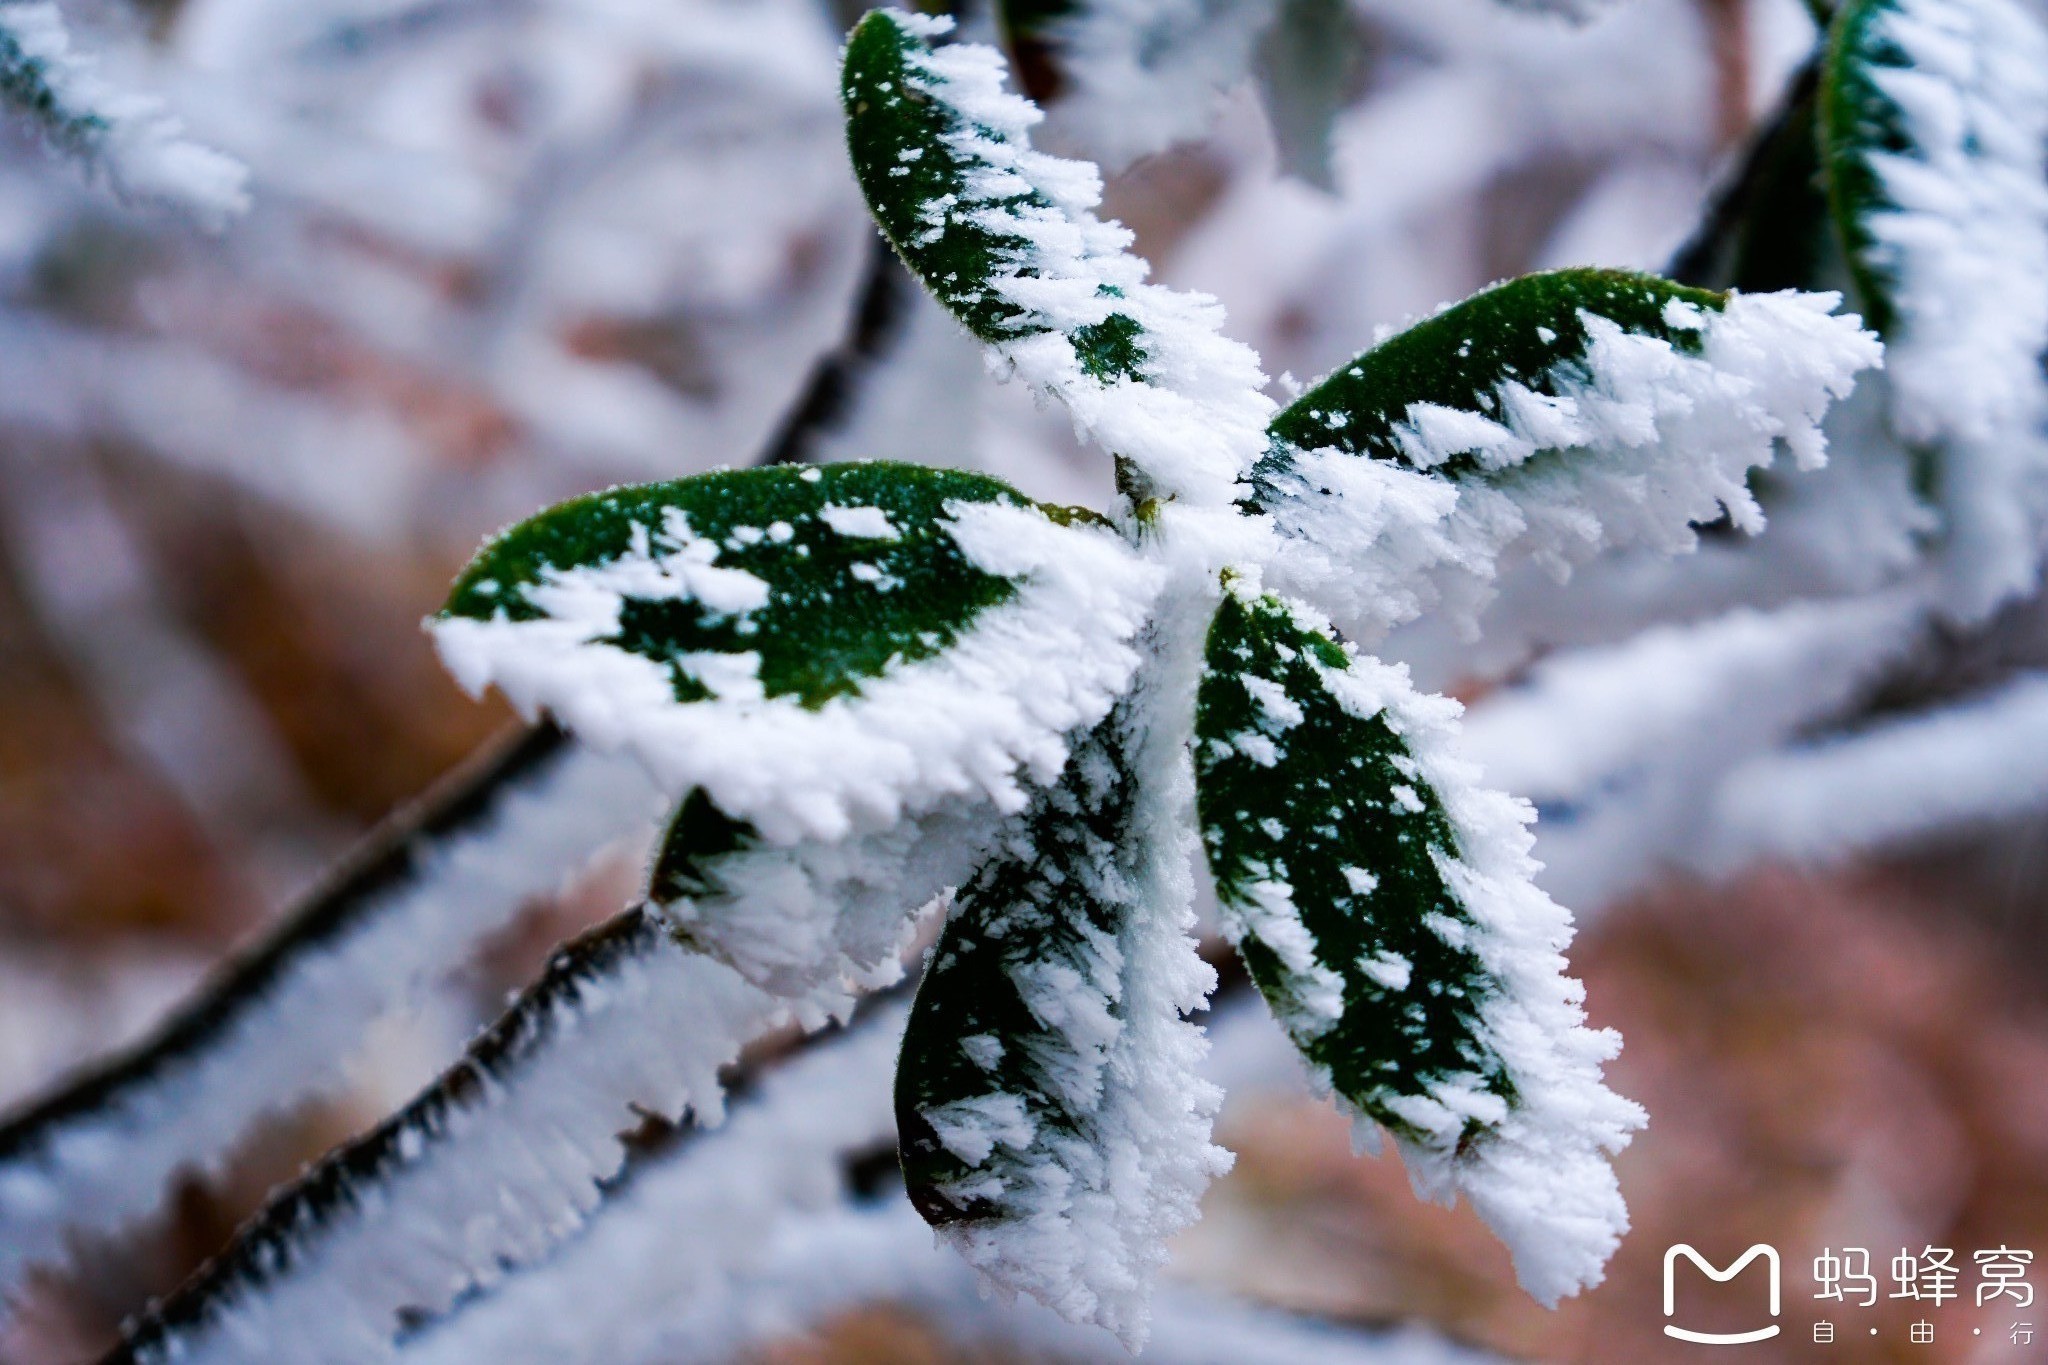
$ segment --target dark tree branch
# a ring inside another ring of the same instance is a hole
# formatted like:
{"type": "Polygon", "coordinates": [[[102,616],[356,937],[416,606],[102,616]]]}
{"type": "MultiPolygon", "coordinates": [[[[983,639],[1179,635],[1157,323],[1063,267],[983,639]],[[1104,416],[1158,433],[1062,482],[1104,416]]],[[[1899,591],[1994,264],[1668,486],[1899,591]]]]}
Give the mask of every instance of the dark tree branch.
{"type": "Polygon", "coordinates": [[[903,334],[918,288],[884,237],[876,232],[870,245],[867,266],[849,330],[840,343],[816,362],[806,385],[759,457],[758,464],[772,465],[810,462],[821,439],[843,429],[853,414],[858,395],[870,372],[892,354],[903,334]]]}
{"type": "Polygon", "coordinates": [[[1739,163],[1711,194],[1702,221],[1671,259],[1663,273],[1677,282],[1713,288],[1726,272],[1744,226],[1760,206],[1780,168],[1785,165],[1792,140],[1812,138],[1808,111],[1818,88],[1820,56],[1817,52],[1794,75],[1772,116],[1757,129],[1739,163]]]}

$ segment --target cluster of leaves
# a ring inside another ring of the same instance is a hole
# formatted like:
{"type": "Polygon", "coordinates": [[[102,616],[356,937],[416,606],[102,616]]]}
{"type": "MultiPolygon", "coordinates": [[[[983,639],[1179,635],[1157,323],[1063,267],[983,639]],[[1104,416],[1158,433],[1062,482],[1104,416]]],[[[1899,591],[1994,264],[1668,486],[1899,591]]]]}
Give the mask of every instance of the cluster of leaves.
{"type": "MultiPolygon", "coordinates": [[[[1358,654],[1308,605],[1261,589],[1262,564],[1308,533],[1288,516],[1323,498],[1310,456],[1383,472],[1435,516],[1535,468],[1610,479],[1625,455],[1630,489],[1658,483],[1662,416],[1654,413],[1604,449],[1586,420],[1558,447],[1532,421],[1628,400],[1620,355],[1717,372],[1716,328],[1732,297],[1621,271],[1570,270],[1509,282],[1387,338],[1276,413],[1256,392],[1202,393],[1254,371],[1209,332],[1214,318],[1143,281],[1118,229],[1094,221],[1087,172],[1028,150],[1029,107],[991,93],[987,55],[932,46],[945,25],[877,12],[851,34],[843,73],[850,153],[880,228],[958,321],[1109,445],[1126,495],[1112,517],[1043,506],[983,477],[883,463],[724,473],[608,493],[552,508],[488,545],[460,580],[438,628],[458,672],[647,756],[680,802],[650,895],[687,942],[771,983],[819,977],[762,970],[834,939],[830,927],[745,924],[769,914],[758,855],[891,838],[943,808],[986,802],[998,816],[954,856],[961,890],[914,1008],[897,1084],[905,1172],[914,1203],[987,1273],[1138,1341],[1152,1248],[1092,1258],[1073,1249],[1097,1214],[1139,1244],[1184,1223],[1220,1156],[1205,1141],[1214,1096],[1185,1072],[1200,1053],[1182,1019],[1208,988],[1186,935],[1185,841],[1198,825],[1233,943],[1316,1073],[1354,1111],[1400,1139],[1423,1185],[1470,1195],[1511,1240],[1526,1283],[1546,1301],[1593,1281],[1625,1223],[1604,1159],[1641,1117],[1597,1080],[1613,1040],[1582,1028],[1575,986],[1561,975],[1562,914],[1529,885],[1523,808],[1476,789],[1444,745],[1453,705],[1409,692],[1404,672],[1358,654]],[[1117,405],[1156,401],[1179,386],[1184,421],[1212,402],[1220,430],[1165,433],[1220,442],[1235,471],[1222,494],[1116,434],[1117,405]],[[881,791],[834,791],[821,817],[805,778],[856,753],[791,753],[887,729],[881,791]],[[1044,622],[1079,610],[1099,619],[1052,668],[1087,676],[1044,710],[1044,622]],[[1115,608],[1084,602],[1054,567],[1078,556],[1125,580],[1115,608]],[[993,507],[1040,551],[1010,556],[969,523],[993,507]],[[894,731],[903,698],[940,722],[913,736],[894,731]]],[[[869,873],[905,935],[931,887],[869,873]]],[[[835,966],[857,978],[903,942],[888,935],[835,966]]],[[[1831,369],[1796,400],[1810,420],[1846,382],[1831,369]]],[[[1808,434],[1758,418],[1762,446],[1808,434]]],[[[1013,39],[1049,16],[1012,7],[1013,39]]]]}

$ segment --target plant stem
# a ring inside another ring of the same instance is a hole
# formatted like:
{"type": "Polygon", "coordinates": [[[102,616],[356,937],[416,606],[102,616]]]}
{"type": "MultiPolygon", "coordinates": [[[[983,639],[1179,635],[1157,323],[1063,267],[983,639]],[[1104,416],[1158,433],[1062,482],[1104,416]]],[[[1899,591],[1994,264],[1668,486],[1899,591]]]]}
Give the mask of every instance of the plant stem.
{"type": "Polygon", "coordinates": [[[233,1028],[256,1002],[271,991],[294,956],[322,946],[347,928],[361,905],[416,876],[423,851],[474,827],[489,817],[495,793],[550,762],[568,744],[568,736],[550,721],[505,736],[468,761],[424,797],[380,823],[273,931],[215,969],[197,994],[142,1040],[93,1065],[0,1127],[0,1168],[46,1140],[49,1130],[83,1114],[103,1110],[156,1080],[167,1067],[210,1046],[233,1028]]]}
{"type": "Polygon", "coordinates": [[[224,1249],[165,1300],[143,1311],[104,1359],[110,1365],[183,1359],[264,1360],[310,1358],[366,1358],[394,1337],[406,1311],[441,1312],[470,1288],[540,1254],[583,1219],[624,1159],[626,1138],[647,1113],[675,1122],[687,1107],[718,1109],[717,1070],[787,1011],[725,966],[682,948],[653,914],[637,907],[571,941],[551,959],[545,972],[433,1085],[369,1133],[332,1151],[301,1178],[275,1194],[224,1249]]]}
{"type": "Polygon", "coordinates": [[[918,289],[887,240],[877,233],[870,244],[865,276],[854,306],[851,325],[841,342],[817,361],[805,386],[756,462],[764,466],[811,461],[820,439],[842,428],[852,415],[862,385],[871,370],[893,353],[906,327],[918,289]]]}

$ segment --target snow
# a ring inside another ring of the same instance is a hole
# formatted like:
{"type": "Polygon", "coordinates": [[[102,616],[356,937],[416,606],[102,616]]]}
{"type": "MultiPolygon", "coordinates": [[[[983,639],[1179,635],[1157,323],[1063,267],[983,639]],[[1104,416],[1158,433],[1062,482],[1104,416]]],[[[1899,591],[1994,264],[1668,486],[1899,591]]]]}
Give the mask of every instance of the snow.
{"type": "Polygon", "coordinates": [[[17,117],[34,123],[53,153],[75,160],[88,176],[102,180],[124,200],[172,205],[216,229],[248,207],[247,170],[235,160],[186,138],[182,124],[155,99],[118,90],[98,74],[91,59],[76,52],[57,5],[49,0],[5,0],[0,5],[0,97],[17,117]]]}
{"type": "Polygon", "coordinates": [[[900,534],[883,509],[871,506],[857,506],[828,505],[820,511],[820,518],[836,532],[849,537],[882,540],[894,540],[900,538],[900,534]]]}
{"type": "MultiPolygon", "coordinates": [[[[1642,1109],[1605,1088],[1600,1068],[1621,1046],[1613,1031],[1586,1028],[1580,984],[1566,976],[1562,952],[1573,934],[1568,914],[1535,886],[1527,803],[1478,786],[1478,769],[1457,751],[1458,703],[1414,691],[1404,668],[1354,653],[1347,669],[1320,668],[1325,686],[1348,712],[1363,719],[1382,715],[1407,746],[1420,780],[1435,793],[1455,834],[1456,849],[1431,849],[1437,870],[1471,922],[1432,917],[1440,935],[1477,955],[1486,974],[1500,985],[1478,1005],[1482,1038],[1498,1057],[1516,1101],[1507,1106],[1474,1075],[1451,1078],[1424,1094],[1394,1101],[1403,1121],[1432,1135],[1422,1140],[1397,1136],[1412,1182],[1421,1195],[1449,1200],[1462,1193],[1509,1248],[1522,1286],[1545,1305],[1598,1282],[1629,1221],[1609,1159],[1646,1120],[1642,1109]],[[1487,1125],[1477,1138],[1467,1136],[1468,1117],[1487,1125]]],[[[1405,962],[1374,964],[1387,978],[1399,978],[1405,962]]],[[[1327,631],[1327,624],[1302,611],[1304,629],[1327,631]]]]}
{"type": "Polygon", "coordinates": [[[1559,653],[1539,664],[1523,685],[1494,693],[1475,706],[1466,726],[1466,747],[1494,780],[1545,805],[1537,840],[1544,888],[1588,914],[1676,867],[1711,876],[1737,870],[1755,845],[1732,831],[1752,825],[1741,804],[1756,801],[1757,819],[1775,807],[1742,776],[1799,735],[1833,718],[1927,639],[1928,597],[1903,589],[1859,598],[1797,602],[1773,611],[1740,610],[1698,623],[1654,628],[1616,646],[1559,653]]]}
{"type": "Polygon", "coordinates": [[[468,1365],[476,1361],[544,1359],[557,1365],[614,1365],[662,1359],[659,1340],[685,1313],[721,1306],[744,1312],[749,1300],[741,1286],[765,1268],[790,1232],[841,1214],[846,1194],[842,1163],[894,1140],[890,1081],[906,1008],[880,1003],[858,1017],[847,1036],[825,1041],[771,1072],[758,1089],[738,1100],[723,1127],[691,1132],[672,1150],[629,1164],[623,1186],[592,1214],[588,1226],[544,1260],[511,1276],[490,1295],[463,1304],[395,1352],[404,1365],[468,1365]]]}
{"type": "Polygon", "coordinates": [[[567,746],[545,766],[501,790],[483,817],[423,851],[410,876],[358,905],[345,924],[301,947],[264,991],[239,1002],[225,1031],[199,1052],[167,1058],[100,1107],[64,1116],[0,1165],[0,1293],[17,1287],[30,1266],[60,1263],[72,1253],[71,1236],[117,1234],[156,1212],[182,1173],[219,1171],[257,1124],[338,1087],[370,1024],[413,1002],[537,897],[552,893],[607,845],[648,832],[663,803],[631,763],[567,746]]]}
{"type": "MultiPolygon", "coordinates": [[[[735,1279],[726,1295],[694,1301],[671,1317],[655,1347],[633,1356],[605,1358],[626,1365],[708,1365],[820,1328],[854,1307],[874,1303],[896,1303],[930,1322],[952,1348],[1023,1352],[1029,1359],[1091,1365],[1104,1359],[1100,1338],[1028,1303],[1008,1301],[981,1293],[972,1273],[932,1247],[928,1232],[907,1207],[893,1202],[878,1208],[848,1207],[793,1224],[776,1237],[758,1269],[735,1279]]],[[[1211,1289],[1169,1284],[1161,1289],[1154,1330],[1143,1359],[1163,1365],[1497,1365],[1499,1357],[1451,1343],[1417,1326],[1380,1330],[1338,1327],[1240,1301],[1211,1289]]]]}
{"type": "Polygon", "coordinates": [[[2032,671],[1987,692],[1931,713],[1877,724],[1853,732],[1759,756],[1735,770],[1715,794],[1713,850],[1723,867],[1736,868],[1763,857],[1825,863],[1864,852],[2038,814],[2048,803],[2048,677],[2032,671]]]}
{"type": "Polygon", "coordinates": [[[904,955],[918,931],[923,911],[971,874],[993,841],[1002,819],[989,803],[962,803],[844,839],[784,846],[761,844],[718,859],[710,871],[721,893],[669,902],[657,910],[693,946],[727,961],[750,981],[789,1003],[807,1027],[816,1027],[828,1017],[845,1017],[860,994],[892,984],[902,976],[904,955]]]}
{"type": "Polygon", "coordinates": [[[1223,92],[1247,79],[1261,35],[1271,26],[1284,6],[1277,0],[1091,0],[1051,27],[1050,36],[1066,84],[1047,126],[1055,139],[1067,142],[1112,173],[1204,130],[1223,92]]]}
{"type": "Polygon", "coordinates": [[[1940,447],[1938,485],[1945,510],[1958,613],[1972,619],[2038,583],[2041,522],[2048,505],[2042,470],[2048,463],[2048,384],[2039,365],[2048,340],[2048,41],[2040,16],[2006,0],[1900,0],[1876,18],[1870,41],[1896,49],[1911,66],[1867,65],[1870,79],[1903,116],[1910,151],[1873,151],[1867,159],[1890,206],[1858,217],[1872,239],[1864,261],[1888,279],[1896,317],[1889,339],[1894,422],[1906,441],[1940,447]]]}
{"type": "Polygon", "coordinates": [[[463,1063],[471,1079],[423,1111],[404,1114],[374,1175],[354,1174],[343,1183],[350,1196],[293,1217],[289,1237],[257,1255],[261,1283],[251,1283],[247,1262],[196,1321],[148,1334],[133,1349],[138,1362],[284,1364],[389,1358],[401,1311],[439,1313],[473,1286],[491,1286],[521,1262],[536,1259],[585,1220],[626,1155],[620,1135],[639,1126],[646,1112],[675,1119],[688,1107],[702,1124],[722,1117],[718,1069],[734,1060],[741,1045],[787,1017],[778,1003],[711,958],[687,952],[651,920],[641,919],[616,960],[552,999],[522,1026],[496,1063],[463,1063]]]}
{"type": "Polygon", "coordinates": [[[1065,405],[1078,436],[1130,462],[1158,496],[1176,497],[1196,506],[1224,507],[1235,500],[1237,481],[1263,451],[1263,426],[1273,410],[1253,351],[1221,336],[1222,310],[1213,299],[1144,282],[1148,266],[1127,251],[1131,232],[1094,216],[1102,188],[1095,167],[1032,151],[1027,135],[1043,116],[1030,102],[1003,90],[1003,57],[987,46],[959,43],[908,55],[920,90],[958,115],[945,142],[975,169],[958,201],[928,206],[934,232],[957,219],[1028,243],[987,282],[976,282],[1016,307],[1015,337],[990,346],[990,367],[1065,405]],[[1071,334],[1118,314],[1136,323],[1143,378],[1097,378],[1083,371],[1071,334]]]}
{"type": "Polygon", "coordinates": [[[759,597],[751,575],[716,567],[717,546],[693,539],[673,554],[654,544],[609,565],[553,572],[538,599],[558,617],[524,621],[447,618],[429,623],[445,665],[472,694],[494,684],[524,713],[550,709],[589,744],[633,753],[671,794],[701,787],[728,816],[751,823],[770,844],[839,839],[948,802],[988,799],[1007,812],[1025,803],[1024,777],[1048,781],[1066,761],[1065,733],[1098,720],[1129,683],[1139,659],[1133,643],[1161,575],[1106,529],[1056,525],[1033,507],[961,502],[949,506],[951,535],[976,568],[1020,581],[1012,598],[982,611],[948,648],[932,657],[889,669],[858,692],[808,709],[793,698],[763,698],[742,656],[707,682],[727,689],[710,700],[679,704],[661,663],[597,641],[614,634],[626,593],[684,597],[705,593],[720,610],[743,611],[759,597]]]}
{"type": "Polygon", "coordinates": [[[1328,612],[1356,638],[1368,640],[1436,605],[1468,624],[1488,599],[1501,567],[1527,559],[1559,578],[1603,548],[1639,546],[1673,553],[1694,547],[1694,525],[1725,513],[1744,531],[1761,530],[1764,518],[1744,479],[1784,446],[1803,470],[1823,464],[1826,445],[1819,423],[1830,402],[1849,393],[1856,373],[1879,362],[1881,348],[1854,316],[1833,315],[1838,295],[1791,292],[1730,296],[1722,312],[1700,312],[1698,355],[1583,312],[1590,339],[1581,363],[1556,371],[1557,398],[1510,379],[1490,395],[1499,416],[1411,409],[1403,440],[1424,467],[1477,451],[1485,472],[1450,480],[1332,449],[1293,452],[1292,468],[1276,477],[1279,548],[1267,580],[1328,612]]]}

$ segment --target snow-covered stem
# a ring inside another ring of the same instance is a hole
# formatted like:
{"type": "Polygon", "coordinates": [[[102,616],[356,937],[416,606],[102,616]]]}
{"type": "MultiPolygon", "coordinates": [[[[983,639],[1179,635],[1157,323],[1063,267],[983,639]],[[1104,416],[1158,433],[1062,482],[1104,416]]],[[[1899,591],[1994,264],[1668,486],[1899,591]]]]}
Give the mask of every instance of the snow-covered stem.
{"type": "MultiPolygon", "coordinates": [[[[816,1330],[837,1314],[885,1302],[923,1316],[957,1345],[1005,1343],[1055,1359],[1100,1360],[1101,1338],[1026,1301],[987,1298],[972,1271],[938,1246],[891,1185],[869,1202],[856,1191],[856,1166],[894,1144],[888,1085],[903,1024],[902,987],[867,1000],[842,1031],[810,1036],[790,1051],[735,1070],[729,1085],[729,1118],[718,1130],[686,1129],[657,1152],[635,1157],[580,1236],[400,1343],[402,1365],[445,1365],[542,1355],[555,1365],[647,1365],[723,1361],[777,1339],[816,1330]]],[[[1491,1357],[1451,1346],[1414,1329],[1372,1331],[1239,1303],[1169,1283],[1161,1289],[1147,1360],[1242,1365],[1477,1365],[1491,1357]]],[[[1211,1001],[1248,1003],[1246,978],[1236,973],[1211,1001]]],[[[1291,1052],[1262,1060],[1261,1071],[1284,1070],[1291,1052]]]]}
{"type": "Polygon", "coordinates": [[[156,1211],[180,1173],[217,1171],[258,1124],[340,1084],[364,1032],[377,1020],[408,1005],[535,899],[550,894],[608,844],[649,830],[660,809],[657,794],[629,763],[579,750],[556,727],[544,724],[478,761],[378,830],[328,881],[211,979],[207,986],[150,1036],[35,1103],[0,1130],[0,1290],[15,1290],[30,1267],[62,1261],[69,1235],[117,1233],[156,1211]]]}
{"type": "Polygon", "coordinates": [[[1743,853],[1722,828],[1745,819],[1730,797],[1745,772],[1805,730],[1830,721],[1927,636],[1925,596],[1904,590],[1841,601],[1800,602],[1771,612],[1740,610],[1705,622],[1652,628],[1619,645],[1558,653],[1540,663],[1523,685],[1493,693],[1474,707],[1467,730],[1469,748],[1491,777],[1543,804],[1549,816],[1537,829],[1543,886],[1589,913],[1676,868],[1715,875],[1739,870],[1743,853]]]}
{"type": "Polygon", "coordinates": [[[731,1116],[715,1131],[695,1124],[674,1134],[659,1150],[635,1156],[580,1234],[542,1261],[512,1274],[492,1292],[457,1305],[448,1315],[402,1340],[397,1358],[406,1365],[448,1365],[542,1355],[555,1365],[616,1365],[652,1357],[650,1349],[669,1323],[726,1295],[735,1280],[759,1269],[777,1239],[806,1217],[827,1214],[849,1196],[850,1163],[880,1149],[893,1151],[894,1129],[889,1082],[901,1040],[911,981],[870,996],[840,1030],[808,1034],[790,1049],[734,1069],[727,1082],[731,1116]]]}
{"type": "Polygon", "coordinates": [[[553,958],[544,976],[431,1087],[371,1133],[337,1149],[269,1202],[228,1247],[173,1294],[134,1321],[106,1362],[298,1362],[387,1359],[405,1312],[442,1313],[462,1295],[541,1255],[583,1221],[626,1156],[625,1138],[651,1114],[675,1122],[687,1109],[709,1124],[723,1115],[719,1070],[750,1040],[787,1018],[782,1006],[722,964],[683,948],[656,918],[637,908],[574,941],[553,958]]]}
{"type": "Polygon", "coordinates": [[[235,160],[185,137],[182,124],[155,99],[118,90],[96,73],[92,59],[77,52],[54,0],[5,0],[0,5],[0,99],[19,118],[32,125],[52,152],[75,162],[88,177],[103,182],[124,200],[171,205],[216,228],[247,208],[246,169],[235,160]]]}
{"type": "Polygon", "coordinates": [[[1735,770],[1714,794],[1710,837],[1702,852],[1714,870],[1731,871],[1766,857],[1821,864],[2037,814],[2048,806],[2048,676],[2029,672],[1985,694],[1927,713],[1899,718],[1757,757],[1735,770]]]}

